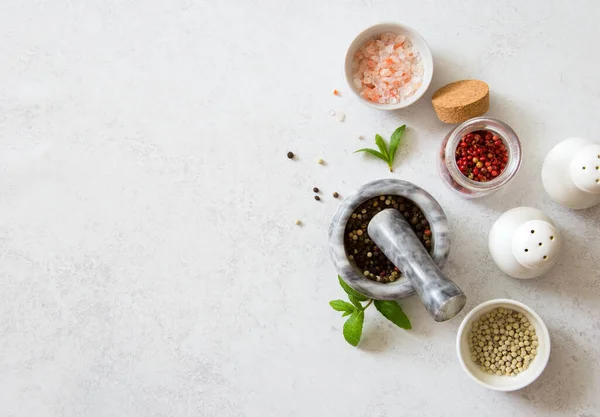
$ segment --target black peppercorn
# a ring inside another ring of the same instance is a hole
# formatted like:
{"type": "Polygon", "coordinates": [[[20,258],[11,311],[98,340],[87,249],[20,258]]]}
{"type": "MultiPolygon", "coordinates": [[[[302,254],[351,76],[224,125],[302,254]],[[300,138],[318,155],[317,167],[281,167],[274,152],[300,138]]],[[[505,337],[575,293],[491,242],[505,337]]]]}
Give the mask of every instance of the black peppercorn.
{"type": "Polygon", "coordinates": [[[320,197],[318,196],[314,196],[314,199],[318,201],[320,200],[320,197]]]}
{"type": "Polygon", "coordinates": [[[428,229],[429,225],[420,209],[411,201],[398,196],[377,196],[364,202],[354,210],[346,225],[344,244],[348,254],[352,254],[354,264],[364,275],[366,279],[376,281],[383,284],[396,281],[402,278],[402,274],[368,237],[367,227],[370,220],[383,209],[391,206],[401,208],[401,211],[422,243],[429,252],[432,248],[431,231],[428,229]],[[384,203],[389,200],[388,204],[384,203]]]}
{"type": "Polygon", "coordinates": [[[290,151],[290,152],[287,153],[287,157],[290,159],[292,159],[294,157],[294,153],[290,151]]]}
{"type": "Polygon", "coordinates": [[[334,198],[338,198],[339,196],[340,195],[336,192],[334,192],[333,195],[334,198]]]}
{"type": "Polygon", "coordinates": [[[319,188],[315,187],[313,188],[313,192],[318,193],[319,192],[319,188]]]}

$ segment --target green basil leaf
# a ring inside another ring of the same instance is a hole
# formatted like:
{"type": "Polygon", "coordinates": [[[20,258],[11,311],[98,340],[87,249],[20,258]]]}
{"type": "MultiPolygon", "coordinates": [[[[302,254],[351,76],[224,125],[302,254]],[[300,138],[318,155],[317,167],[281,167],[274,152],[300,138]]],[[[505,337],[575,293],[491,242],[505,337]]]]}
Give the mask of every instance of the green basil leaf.
{"type": "Polygon", "coordinates": [[[368,153],[386,162],[388,161],[387,156],[373,149],[368,148],[364,148],[356,151],[353,153],[364,152],[368,153]]]}
{"type": "Polygon", "coordinates": [[[356,311],[352,313],[345,323],[343,329],[343,334],[346,341],[353,346],[357,346],[361,338],[364,321],[364,311],[356,311]]]}
{"type": "Polygon", "coordinates": [[[374,300],[375,307],[382,315],[395,324],[399,327],[405,329],[411,329],[412,327],[410,321],[400,306],[396,301],[390,301],[374,300]]]}
{"type": "Polygon", "coordinates": [[[391,160],[390,159],[390,155],[388,151],[386,142],[383,139],[379,134],[375,134],[375,140],[376,144],[383,155],[385,155],[387,161],[391,160]]]}
{"type": "Polygon", "coordinates": [[[362,305],[358,299],[352,295],[350,294],[348,294],[348,297],[350,301],[351,301],[353,305],[360,309],[362,309],[362,305]]]}
{"type": "Polygon", "coordinates": [[[343,300],[333,300],[329,302],[329,303],[332,308],[337,311],[350,312],[350,313],[354,311],[355,311],[355,307],[351,304],[343,300]]]}
{"type": "Polygon", "coordinates": [[[404,125],[395,130],[391,137],[389,151],[389,155],[390,163],[393,163],[397,151],[400,144],[401,139],[406,128],[406,125],[404,125]]]}
{"type": "Polygon", "coordinates": [[[345,317],[353,313],[349,311],[345,311],[342,315],[342,317],[345,317]]]}
{"type": "Polygon", "coordinates": [[[367,301],[369,298],[365,296],[356,291],[343,281],[343,279],[338,274],[338,280],[340,284],[340,285],[343,289],[349,296],[351,295],[360,301],[367,301]]]}

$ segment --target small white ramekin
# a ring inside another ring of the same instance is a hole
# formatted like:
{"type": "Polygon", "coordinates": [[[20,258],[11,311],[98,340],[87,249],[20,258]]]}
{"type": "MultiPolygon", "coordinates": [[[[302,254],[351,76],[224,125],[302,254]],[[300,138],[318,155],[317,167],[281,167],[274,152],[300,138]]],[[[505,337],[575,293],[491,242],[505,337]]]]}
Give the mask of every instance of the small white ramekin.
{"type": "Polygon", "coordinates": [[[353,41],[348,48],[345,59],[345,77],[351,91],[358,97],[360,101],[370,107],[382,110],[393,110],[405,108],[411,105],[420,99],[428,89],[432,79],[434,66],[431,52],[427,44],[421,35],[416,31],[408,26],[396,23],[381,23],[370,27],[361,32],[353,41]],[[416,47],[421,55],[424,70],[422,86],[412,96],[405,100],[394,104],[384,104],[371,102],[360,95],[353,83],[353,66],[354,56],[357,50],[368,40],[376,36],[388,32],[390,32],[405,36],[409,39],[414,47],[416,47]]]}
{"type": "Polygon", "coordinates": [[[532,383],[541,375],[547,364],[550,356],[551,346],[548,329],[539,315],[530,308],[520,302],[508,299],[495,299],[480,304],[470,311],[463,320],[459,328],[457,336],[457,353],[460,364],[469,377],[486,388],[499,391],[513,391],[521,389],[532,383]],[[492,375],[481,370],[479,365],[472,361],[468,344],[468,334],[474,321],[478,320],[481,316],[499,307],[506,308],[522,313],[534,327],[538,340],[537,355],[531,362],[528,369],[513,377],[492,375]]]}

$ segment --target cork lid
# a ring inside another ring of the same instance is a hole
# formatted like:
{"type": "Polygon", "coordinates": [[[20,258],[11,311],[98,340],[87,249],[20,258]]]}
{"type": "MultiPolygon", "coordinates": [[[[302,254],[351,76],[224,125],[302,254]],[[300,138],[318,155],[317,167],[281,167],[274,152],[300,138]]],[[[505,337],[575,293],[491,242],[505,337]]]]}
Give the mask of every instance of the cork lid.
{"type": "Polygon", "coordinates": [[[448,123],[459,123],[467,120],[471,118],[483,115],[489,108],[489,87],[485,82],[478,80],[461,80],[449,84],[441,88],[434,93],[432,97],[432,103],[438,117],[442,121],[448,123]]]}
{"type": "Polygon", "coordinates": [[[485,82],[478,80],[461,80],[449,84],[439,89],[433,94],[432,101],[434,106],[444,108],[453,108],[468,105],[476,102],[482,99],[489,94],[489,87],[485,82]]]}

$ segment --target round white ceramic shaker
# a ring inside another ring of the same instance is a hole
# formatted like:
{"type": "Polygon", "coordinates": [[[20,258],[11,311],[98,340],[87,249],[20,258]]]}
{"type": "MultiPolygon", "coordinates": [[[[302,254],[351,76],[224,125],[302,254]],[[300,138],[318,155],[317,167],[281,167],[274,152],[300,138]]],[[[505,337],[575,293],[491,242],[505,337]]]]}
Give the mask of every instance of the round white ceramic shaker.
{"type": "Polygon", "coordinates": [[[538,277],[550,270],[555,264],[558,258],[561,244],[561,238],[559,232],[551,220],[540,210],[529,207],[518,207],[510,210],[501,215],[494,224],[490,232],[488,243],[490,253],[494,261],[501,270],[508,275],[515,278],[526,279],[538,277]]]}
{"type": "Polygon", "coordinates": [[[585,209],[600,203],[600,144],[581,138],[569,138],[556,145],[547,155],[542,168],[542,179],[544,187],[551,198],[556,202],[572,209],[585,209]]]}

